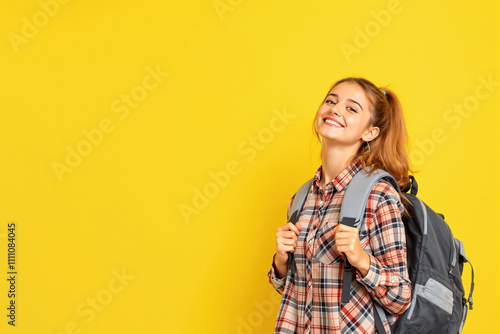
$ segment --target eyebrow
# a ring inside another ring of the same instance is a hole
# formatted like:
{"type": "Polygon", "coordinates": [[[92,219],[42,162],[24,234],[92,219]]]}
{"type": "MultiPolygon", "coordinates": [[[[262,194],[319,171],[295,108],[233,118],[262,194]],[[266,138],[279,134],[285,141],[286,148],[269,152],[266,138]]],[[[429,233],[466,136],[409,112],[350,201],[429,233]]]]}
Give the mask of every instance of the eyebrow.
{"type": "MultiPolygon", "coordinates": [[[[347,99],[347,101],[349,101],[358,105],[361,109],[362,110],[363,110],[362,106],[356,101],[351,99],[347,99]]],[[[331,93],[327,95],[329,96],[333,96],[337,98],[338,98],[338,95],[336,94],[331,93]]]]}

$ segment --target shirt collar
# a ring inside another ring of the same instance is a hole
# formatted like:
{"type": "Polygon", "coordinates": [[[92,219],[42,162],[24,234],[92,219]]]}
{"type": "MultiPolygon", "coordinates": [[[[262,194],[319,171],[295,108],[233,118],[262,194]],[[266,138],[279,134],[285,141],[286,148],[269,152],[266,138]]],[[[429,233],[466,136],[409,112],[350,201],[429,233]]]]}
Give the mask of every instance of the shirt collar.
{"type": "MultiPolygon", "coordinates": [[[[357,160],[344,169],[337,177],[326,185],[325,190],[326,191],[333,187],[339,192],[343,190],[349,183],[354,176],[361,168],[361,160],[357,160]]],[[[320,166],[316,172],[313,180],[313,184],[320,188],[321,186],[320,182],[322,174],[322,166],[320,166]]]]}

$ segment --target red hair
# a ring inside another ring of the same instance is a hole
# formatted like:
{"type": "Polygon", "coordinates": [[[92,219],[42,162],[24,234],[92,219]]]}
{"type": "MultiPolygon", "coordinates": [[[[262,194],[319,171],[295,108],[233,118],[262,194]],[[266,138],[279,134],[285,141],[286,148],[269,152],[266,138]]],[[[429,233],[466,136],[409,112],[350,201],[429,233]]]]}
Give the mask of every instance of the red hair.
{"type": "MultiPolygon", "coordinates": [[[[361,87],[371,105],[370,112],[370,119],[371,125],[380,129],[378,136],[367,144],[362,144],[350,162],[361,158],[363,168],[373,171],[379,169],[383,169],[392,175],[397,181],[401,189],[405,188],[409,180],[409,174],[413,172],[410,166],[408,152],[408,137],[402,107],[400,102],[394,92],[386,88],[379,88],[369,81],[363,78],[348,77],[338,81],[331,86],[327,94],[335,87],[340,84],[345,82],[354,83],[361,87]]],[[[316,128],[316,116],[313,125],[313,130],[319,140],[319,134],[316,128]]]]}

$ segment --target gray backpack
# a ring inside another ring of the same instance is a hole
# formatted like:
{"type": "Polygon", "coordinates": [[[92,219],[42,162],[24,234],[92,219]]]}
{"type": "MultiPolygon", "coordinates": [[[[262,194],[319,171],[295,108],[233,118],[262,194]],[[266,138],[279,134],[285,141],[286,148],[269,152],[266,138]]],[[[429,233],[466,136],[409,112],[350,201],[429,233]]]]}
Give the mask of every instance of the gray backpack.
{"type": "MultiPolygon", "coordinates": [[[[471,265],[472,280],[468,299],[466,299],[461,277],[464,263],[470,263],[465,254],[462,242],[454,238],[450,229],[443,216],[436,213],[416,197],[418,186],[414,177],[410,175],[410,183],[402,194],[410,201],[411,205],[406,208],[409,214],[402,217],[405,228],[407,247],[407,263],[410,280],[412,284],[412,298],[410,307],[403,313],[391,327],[391,333],[450,334],[461,333],[467,314],[468,307],[472,310],[472,295],[474,287],[474,273],[471,265]]],[[[370,192],[376,183],[383,179],[388,180],[398,192],[399,187],[395,179],[385,171],[378,170],[370,174],[362,170],[356,174],[348,185],[341,207],[340,222],[350,226],[357,226],[362,220],[370,192]]],[[[290,221],[295,224],[298,219],[312,182],[312,178],[299,189],[292,204],[290,221]]],[[[342,303],[346,304],[351,299],[351,283],[356,273],[346,259],[344,265],[342,303]]],[[[386,333],[381,321],[387,318],[384,308],[379,303],[374,303],[375,309],[374,319],[379,334],[386,333]]],[[[293,257],[289,254],[289,264],[293,275],[295,271],[293,257]]]]}

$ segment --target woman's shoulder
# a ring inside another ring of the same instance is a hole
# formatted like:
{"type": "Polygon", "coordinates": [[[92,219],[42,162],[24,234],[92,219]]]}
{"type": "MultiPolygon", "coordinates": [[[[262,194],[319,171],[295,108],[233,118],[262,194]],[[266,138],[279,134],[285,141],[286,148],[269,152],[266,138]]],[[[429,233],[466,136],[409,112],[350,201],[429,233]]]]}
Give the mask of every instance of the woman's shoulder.
{"type": "Polygon", "coordinates": [[[401,202],[401,197],[399,193],[389,181],[382,179],[375,184],[370,193],[369,200],[373,201],[371,207],[377,208],[383,205],[397,205],[403,211],[403,206],[401,202]]]}

